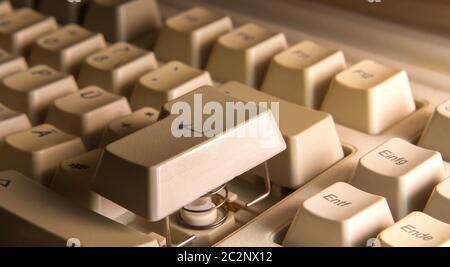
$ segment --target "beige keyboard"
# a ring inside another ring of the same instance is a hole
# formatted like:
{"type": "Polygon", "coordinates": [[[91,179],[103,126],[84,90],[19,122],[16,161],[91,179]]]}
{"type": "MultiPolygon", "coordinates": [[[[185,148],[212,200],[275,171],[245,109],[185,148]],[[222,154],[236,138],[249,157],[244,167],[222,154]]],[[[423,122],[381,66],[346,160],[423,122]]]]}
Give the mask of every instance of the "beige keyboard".
{"type": "Polygon", "coordinates": [[[289,1],[251,0],[242,1],[170,0],[146,0],[14,1],[0,1],[0,226],[0,246],[113,246],[324,247],[382,246],[387,247],[421,247],[450,246],[450,89],[449,36],[426,32],[404,25],[309,0],[289,1]]]}

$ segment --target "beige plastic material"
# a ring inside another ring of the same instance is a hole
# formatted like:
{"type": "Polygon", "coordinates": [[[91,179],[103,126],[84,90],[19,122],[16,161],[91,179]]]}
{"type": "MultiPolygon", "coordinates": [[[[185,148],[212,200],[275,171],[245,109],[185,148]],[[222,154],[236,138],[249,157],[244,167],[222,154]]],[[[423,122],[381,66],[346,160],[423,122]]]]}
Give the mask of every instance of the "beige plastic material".
{"type": "Polygon", "coordinates": [[[71,24],[61,28],[56,31],[38,39],[33,45],[30,55],[29,60],[30,65],[45,64],[62,72],[78,75],[79,70],[84,59],[90,55],[102,49],[106,48],[106,43],[101,33],[97,33],[91,32],[75,24],[71,24]]]}
{"type": "Polygon", "coordinates": [[[398,138],[394,138],[389,140],[360,159],[359,163],[350,181],[352,185],[364,191],[377,195],[384,196],[387,200],[395,220],[399,220],[412,211],[422,211],[434,187],[440,182],[446,178],[445,168],[440,153],[418,147],[404,140],[398,138]]]}
{"type": "Polygon", "coordinates": [[[427,203],[423,212],[443,222],[450,224],[450,178],[448,178],[436,186],[427,203]]]}
{"type": "Polygon", "coordinates": [[[156,239],[136,231],[86,209],[73,204],[57,194],[15,171],[8,170],[0,173],[0,180],[7,186],[0,186],[0,232],[0,246],[57,246],[62,247],[74,245],[79,245],[83,247],[96,246],[151,246],[155,247],[159,245],[156,239]]]}
{"type": "Polygon", "coordinates": [[[83,26],[95,32],[102,32],[107,40],[110,42],[125,41],[131,41],[146,33],[156,30],[161,27],[162,22],[156,0],[92,0],[89,6],[84,19],[83,26]]]}
{"type": "Polygon", "coordinates": [[[381,65],[381,64],[368,60],[363,60],[335,76],[326,95],[320,110],[331,113],[336,122],[354,129],[367,133],[375,135],[380,133],[411,114],[416,109],[407,74],[404,70],[399,70],[381,65]]]}
{"type": "Polygon", "coordinates": [[[394,222],[389,207],[385,198],[364,192],[346,183],[338,182],[320,192],[302,203],[289,229],[283,242],[283,246],[298,246],[302,247],[331,246],[336,247],[365,246],[368,240],[377,236],[380,231],[394,224],[394,222]]]}
{"type": "Polygon", "coordinates": [[[43,123],[48,110],[54,101],[59,98],[77,91],[78,87],[73,76],[62,73],[44,65],[38,65],[29,69],[7,77],[0,82],[0,101],[10,108],[27,114],[33,125],[37,125],[43,123]]]}
{"type": "MultiPolygon", "coordinates": [[[[287,149],[273,158],[269,160],[269,170],[272,181],[276,184],[293,189],[300,187],[344,157],[343,149],[339,140],[332,117],[326,113],[309,109],[272,96],[256,90],[238,82],[229,82],[219,87],[220,91],[242,101],[248,102],[253,101],[257,103],[266,103],[268,108],[277,109],[280,111],[275,114],[279,122],[280,130],[287,145],[287,149]]],[[[250,171],[264,178],[264,168],[260,168],[250,171]]]]}
{"type": "Polygon", "coordinates": [[[287,42],[283,33],[275,32],[254,24],[246,24],[218,38],[210,55],[206,68],[215,79],[221,82],[233,80],[241,82],[258,89],[273,56],[287,48],[287,42]]]}
{"type": "Polygon", "coordinates": [[[379,245],[386,247],[450,247],[450,225],[442,222],[422,212],[413,212],[392,226],[381,232],[378,238],[379,240],[379,245]]]}
{"type": "Polygon", "coordinates": [[[28,67],[27,63],[23,57],[19,56],[15,56],[9,53],[2,49],[0,49],[0,79],[3,79],[8,76],[19,72],[25,71],[28,67]]]}
{"type": "Polygon", "coordinates": [[[131,114],[115,120],[110,123],[106,128],[103,135],[100,143],[100,147],[104,147],[109,144],[117,140],[137,131],[154,123],[157,121],[159,115],[159,111],[149,107],[145,107],[136,111],[131,114]]]}
{"type": "Polygon", "coordinates": [[[429,149],[439,151],[445,161],[450,162],[450,141],[449,137],[450,127],[450,98],[443,103],[438,106],[435,110],[427,126],[423,132],[418,144],[420,146],[429,149]]]}
{"type": "Polygon", "coordinates": [[[215,205],[210,197],[202,197],[185,206],[184,208],[180,210],[180,216],[183,220],[188,226],[207,226],[212,224],[217,221],[218,213],[217,209],[214,209],[215,205]]]}
{"type": "Polygon", "coordinates": [[[28,8],[23,8],[4,16],[0,17],[0,47],[8,52],[19,55],[27,55],[32,45],[35,41],[38,38],[57,29],[58,25],[53,17],[47,17],[28,8]]]}
{"type": "Polygon", "coordinates": [[[9,1],[3,1],[1,2],[0,3],[0,17],[4,16],[5,15],[9,14],[13,12],[13,9],[9,1]]]}
{"type": "Polygon", "coordinates": [[[0,170],[7,170],[12,169],[16,170],[46,186],[49,185],[60,162],[86,152],[85,148],[80,138],[68,134],[49,124],[43,124],[36,127],[9,135],[5,138],[3,146],[0,149],[0,170]]]}
{"type": "Polygon", "coordinates": [[[85,9],[91,0],[78,0],[74,1],[70,0],[66,1],[42,0],[39,0],[38,10],[43,13],[47,15],[52,16],[61,24],[77,23],[81,23],[81,20],[85,9]]]}
{"type": "Polygon", "coordinates": [[[217,14],[209,10],[202,7],[194,7],[169,18],[165,21],[164,25],[160,31],[154,49],[159,58],[166,61],[177,60],[196,68],[202,68],[205,66],[215,41],[222,35],[231,31],[233,27],[231,19],[227,16],[217,14]]]}
{"type": "Polygon", "coordinates": [[[102,149],[96,149],[67,160],[62,161],[53,178],[50,185],[50,189],[61,195],[65,198],[79,205],[96,212],[102,215],[113,219],[126,212],[127,211],[90,190],[90,183],[93,178],[102,153],[102,149]]]}
{"type": "Polygon", "coordinates": [[[130,114],[131,112],[127,99],[124,97],[112,94],[96,86],[89,86],[77,92],[58,99],[54,102],[49,111],[46,121],[71,134],[81,137],[84,143],[89,150],[98,146],[104,130],[111,122],[117,119],[130,114]]]}
{"type": "Polygon", "coordinates": [[[319,109],[331,82],[335,75],[346,68],[346,62],[342,51],[328,48],[322,46],[310,41],[303,41],[278,54],[273,58],[261,88],[262,91],[300,105],[315,109],[319,109]]]}
{"type": "Polygon", "coordinates": [[[213,82],[208,72],[196,69],[177,61],[172,61],[159,68],[143,76],[138,80],[130,98],[130,104],[133,110],[136,110],[143,107],[149,106],[159,110],[166,102],[173,100],[202,86],[212,86],[213,82]]]}
{"type": "Polygon", "coordinates": [[[136,80],[148,72],[157,68],[158,66],[156,59],[153,53],[148,51],[131,45],[127,43],[122,42],[115,44],[88,57],[82,65],[78,79],[78,83],[82,88],[91,85],[96,85],[114,93],[129,96],[134,86],[136,80]]]}
{"type": "Polygon", "coordinates": [[[25,114],[16,112],[8,108],[0,103],[0,147],[5,137],[11,134],[24,130],[31,128],[31,124],[28,118],[25,114]]]}
{"type": "MultiPolygon", "coordinates": [[[[169,115],[160,121],[115,142],[107,146],[92,186],[95,191],[129,210],[151,221],[158,221],[171,214],[210,191],[228,182],[237,176],[269,159],[284,150],[286,147],[272,113],[265,109],[250,115],[244,120],[226,124],[224,114],[218,118],[218,123],[223,123],[225,128],[214,127],[202,119],[201,129],[196,123],[189,123],[185,117],[190,115],[169,115]]],[[[182,101],[194,112],[194,102],[201,98],[204,104],[209,100],[215,100],[225,111],[226,101],[238,101],[218,91],[214,87],[202,87],[176,100],[182,101]]],[[[205,115],[204,119],[210,117],[205,115]]]]}

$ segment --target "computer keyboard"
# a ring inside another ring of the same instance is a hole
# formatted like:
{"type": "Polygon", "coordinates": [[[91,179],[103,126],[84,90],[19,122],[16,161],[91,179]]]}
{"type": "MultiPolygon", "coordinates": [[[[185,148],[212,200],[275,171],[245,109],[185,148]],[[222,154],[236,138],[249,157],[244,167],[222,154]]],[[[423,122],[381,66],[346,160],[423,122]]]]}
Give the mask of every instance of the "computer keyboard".
{"type": "Polygon", "coordinates": [[[443,53],[450,43],[446,36],[423,32],[412,27],[370,17],[315,1],[270,1],[136,0],[24,1],[0,1],[0,225],[0,246],[257,246],[261,247],[350,246],[450,246],[450,144],[448,137],[450,126],[450,59],[443,53]],[[244,108],[244,114],[228,113],[230,102],[236,110],[244,108]]]}

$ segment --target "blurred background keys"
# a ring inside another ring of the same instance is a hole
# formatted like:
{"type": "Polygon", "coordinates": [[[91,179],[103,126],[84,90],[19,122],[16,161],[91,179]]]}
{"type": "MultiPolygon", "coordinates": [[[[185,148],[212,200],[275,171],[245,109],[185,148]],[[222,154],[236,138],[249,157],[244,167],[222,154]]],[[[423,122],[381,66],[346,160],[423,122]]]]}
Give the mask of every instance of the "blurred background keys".
{"type": "Polygon", "coordinates": [[[28,8],[23,8],[4,16],[0,17],[0,48],[1,48],[11,53],[19,55],[27,55],[32,45],[35,41],[38,38],[57,29],[58,25],[53,17],[48,17],[41,14],[28,8]]]}
{"type": "Polygon", "coordinates": [[[175,15],[167,19],[158,35],[154,50],[158,57],[166,61],[177,60],[196,68],[200,69],[205,67],[207,61],[215,41],[220,36],[232,30],[232,24],[231,19],[227,16],[219,15],[202,7],[195,7],[175,15]]]}
{"type": "Polygon", "coordinates": [[[0,101],[11,108],[24,113],[28,115],[33,125],[36,125],[44,122],[47,112],[54,100],[66,95],[77,91],[78,87],[73,76],[62,73],[44,65],[38,65],[27,70],[7,77],[0,82],[0,101]]]}
{"type": "Polygon", "coordinates": [[[59,128],[71,134],[81,137],[88,150],[95,148],[98,146],[104,130],[107,125],[114,120],[130,114],[131,110],[125,97],[112,94],[96,86],[89,86],[79,91],[56,100],[49,110],[46,122],[53,124],[59,128]]]}
{"type": "Polygon", "coordinates": [[[30,7],[35,8],[37,5],[38,4],[38,0],[9,0],[14,7],[17,8],[26,7],[30,7]]]}
{"type": "Polygon", "coordinates": [[[13,9],[9,1],[1,1],[0,4],[0,17],[2,16],[13,12],[13,9]]]}
{"type": "Polygon", "coordinates": [[[28,64],[22,56],[16,56],[9,53],[2,49],[0,49],[0,79],[2,79],[8,76],[19,72],[24,71],[28,68],[28,64]]]}
{"type": "Polygon", "coordinates": [[[41,64],[45,64],[58,70],[67,73],[77,76],[81,65],[85,58],[94,53],[107,47],[102,34],[91,32],[75,24],[71,24],[61,28],[56,31],[38,39],[32,47],[29,59],[30,65],[41,64]]]}
{"type": "Polygon", "coordinates": [[[55,17],[59,24],[63,24],[75,23],[80,24],[83,18],[85,10],[89,4],[90,0],[66,0],[62,1],[48,0],[39,0],[39,5],[38,10],[43,13],[47,15],[55,17]]]}
{"type": "Polygon", "coordinates": [[[40,183],[47,186],[49,185],[56,169],[61,161],[86,152],[85,148],[80,138],[66,133],[49,124],[42,124],[42,125],[7,136],[4,141],[4,145],[0,149],[0,170],[14,169],[26,175],[40,183]]]}
{"type": "Polygon", "coordinates": [[[107,40],[111,42],[126,41],[130,42],[138,38],[147,33],[155,31],[161,27],[162,22],[158,6],[156,0],[92,0],[89,6],[84,19],[83,26],[95,32],[102,32],[107,40]]]}

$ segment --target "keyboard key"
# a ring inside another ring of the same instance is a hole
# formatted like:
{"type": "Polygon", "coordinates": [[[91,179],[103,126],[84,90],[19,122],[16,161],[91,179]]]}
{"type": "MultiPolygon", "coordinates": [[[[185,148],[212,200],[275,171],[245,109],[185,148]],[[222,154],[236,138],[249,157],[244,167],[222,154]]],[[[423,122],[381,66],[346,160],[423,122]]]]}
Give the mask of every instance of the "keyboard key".
{"type": "Polygon", "coordinates": [[[0,149],[0,170],[14,169],[35,180],[44,185],[49,185],[56,169],[61,161],[86,152],[84,146],[80,138],[68,134],[49,124],[44,124],[36,127],[7,136],[4,141],[4,145],[0,149]]]}
{"type": "Polygon", "coordinates": [[[335,76],[332,82],[321,107],[321,110],[332,114],[337,123],[370,134],[379,134],[415,111],[415,104],[406,71],[393,69],[368,60],[364,60],[335,76]]]}
{"type": "Polygon", "coordinates": [[[450,178],[448,178],[436,186],[432,194],[425,207],[424,212],[429,215],[443,222],[450,224],[450,178]]]}
{"type": "Polygon", "coordinates": [[[192,91],[202,86],[208,85],[212,86],[213,83],[208,72],[195,69],[177,61],[173,61],[143,76],[138,80],[130,98],[130,104],[134,111],[135,110],[145,106],[149,106],[159,110],[165,103],[192,91]]]}
{"type": "Polygon", "coordinates": [[[52,33],[38,39],[34,44],[31,50],[29,61],[31,65],[40,64],[45,64],[58,70],[67,73],[77,75],[81,65],[85,58],[94,53],[106,48],[106,44],[102,34],[91,32],[75,24],[70,24],[52,33]]]}
{"type": "Polygon", "coordinates": [[[448,134],[450,131],[450,99],[449,99],[437,107],[425,129],[418,143],[418,145],[427,149],[439,151],[445,161],[450,162],[450,141],[448,138],[448,134]]]}
{"type": "Polygon", "coordinates": [[[36,7],[38,1],[36,0],[10,0],[8,1],[12,3],[11,4],[16,8],[27,7],[36,7]]]}
{"type": "Polygon", "coordinates": [[[8,182],[6,186],[0,186],[0,225],[0,246],[57,246],[64,247],[70,244],[70,240],[79,242],[82,247],[96,246],[158,246],[157,240],[151,237],[126,227],[96,213],[75,205],[48,189],[34,182],[30,179],[15,171],[2,171],[0,175],[0,179],[8,182]]]}
{"type": "Polygon", "coordinates": [[[158,7],[155,0],[92,0],[88,8],[84,21],[83,26],[95,32],[102,32],[107,40],[110,42],[125,41],[131,41],[146,33],[154,31],[161,27],[162,22],[158,7]]]}
{"type": "Polygon", "coordinates": [[[67,0],[63,1],[45,0],[40,0],[40,2],[38,10],[43,13],[47,15],[52,16],[61,24],[77,23],[78,24],[82,22],[83,14],[90,0],[67,0]]]}
{"type": "Polygon", "coordinates": [[[420,212],[413,212],[392,226],[381,232],[378,238],[381,246],[386,247],[450,247],[450,225],[442,222],[420,212]]]}
{"type": "Polygon", "coordinates": [[[0,17],[11,13],[13,12],[13,9],[9,1],[3,1],[1,2],[0,3],[0,17]]]}
{"type": "Polygon", "coordinates": [[[283,50],[287,48],[287,43],[284,34],[270,31],[254,24],[247,24],[220,37],[217,41],[212,51],[206,68],[216,80],[223,82],[233,80],[242,82],[254,88],[259,88],[260,84],[272,57],[283,50]]]}
{"type": "Polygon", "coordinates": [[[289,229],[283,242],[283,246],[296,246],[301,247],[314,246],[329,246],[336,247],[365,246],[368,240],[375,237],[384,229],[394,224],[386,199],[380,196],[370,194],[357,189],[346,183],[339,182],[334,184],[308,199],[302,203],[289,229]]]}
{"type": "Polygon", "coordinates": [[[232,30],[232,24],[231,19],[227,16],[219,15],[202,7],[195,7],[171,17],[166,20],[163,27],[159,33],[154,50],[160,59],[167,61],[173,60],[177,60],[196,68],[201,68],[205,67],[208,58],[214,44],[218,37],[232,30]]]}
{"type": "Polygon", "coordinates": [[[334,76],[345,69],[346,65],[345,59],[342,51],[326,48],[309,41],[303,41],[285,51],[280,53],[273,58],[261,88],[262,91],[300,105],[315,109],[319,109],[325,95],[334,76]]]}
{"type": "Polygon", "coordinates": [[[45,65],[38,65],[27,70],[7,77],[0,82],[0,101],[10,108],[27,114],[34,126],[43,122],[49,108],[52,104],[54,100],[71,93],[76,92],[78,88],[73,76],[61,73],[45,65]]]}
{"type": "Polygon", "coordinates": [[[133,46],[126,43],[117,43],[109,47],[88,57],[82,65],[78,80],[80,87],[85,87],[91,85],[96,85],[117,94],[128,96],[130,95],[136,80],[148,72],[153,70],[158,67],[156,59],[153,53],[133,46]]]}
{"type": "Polygon", "coordinates": [[[437,152],[420,148],[401,139],[397,138],[391,139],[361,158],[350,182],[354,186],[364,191],[374,194],[386,197],[395,220],[398,220],[405,216],[412,211],[423,210],[430,195],[433,190],[434,186],[446,178],[445,171],[441,155],[437,152]]]}
{"type": "Polygon", "coordinates": [[[23,8],[0,18],[0,47],[5,50],[11,53],[24,55],[28,54],[29,50],[36,39],[57,29],[57,23],[53,17],[47,17],[28,8],[23,8]]]}
{"type": "Polygon", "coordinates": [[[102,149],[97,149],[61,162],[50,185],[51,189],[61,195],[65,198],[86,208],[113,219],[125,213],[127,211],[108,200],[91,191],[90,187],[90,183],[93,178],[102,153],[102,149]]]}
{"type": "Polygon", "coordinates": [[[136,111],[131,114],[115,120],[109,124],[104,133],[102,139],[100,146],[103,147],[115,141],[139,130],[156,122],[159,115],[159,111],[149,107],[145,107],[136,111]]]}
{"type": "Polygon", "coordinates": [[[5,51],[1,49],[0,50],[0,80],[3,79],[8,76],[22,71],[25,71],[28,67],[27,63],[23,57],[19,56],[12,55],[5,51]]]}
{"type": "Polygon", "coordinates": [[[11,134],[31,128],[31,124],[28,118],[25,114],[16,112],[8,108],[4,105],[0,103],[0,146],[1,146],[3,139],[7,136],[11,134]]]}
{"type": "Polygon", "coordinates": [[[130,114],[131,110],[126,98],[112,94],[96,86],[90,86],[70,95],[57,99],[51,107],[48,113],[46,121],[71,134],[81,137],[88,150],[98,147],[103,131],[108,124],[114,120],[130,114]]]}
{"type": "MultiPolygon", "coordinates": [[[[270,102],[268,106],[278,117],[280,130],[287,145],[288,149],[268,161],[271,180],[276,184],[289,188],[296,189],[312,179],[344,157],[342,148],[332,117],[328,114],[319,111],[315,111],[280,99],[261,92],[237,82],[230,82],[218,88],[220,91],[240,100],[248,102],[252,101],[265,103],[270,102]],[[278,109],[277,113],[272,109],[278,109]]],[[[259,176],[264,176],[264,168],[260,167],[253,171],[259,176]]]]}
{"type": "MultiPolygon", "coordinates": [[[[107,146],[92,184],[94,191],[133,212],[151,221],[159,221],[214,189],[226,183],[249,169],[262,163],[285,149],[285,145],[271,112],[265,109],[252,114],[240,121],[226,124],[223,115],[216,119],[214,124],[209,120],[199,126],[191,122],[188,109],[184,115],[172,114],[149,126],[107,146]]],[[[202,87],[184,96],[183,99],[192,99],[183,106],[192,110],[200,104],[192,101],[201,97],[204,104],[209,100],[215,100],[217,109],[225,110],[226,102],[238,101],[219,92],[214,87],[202,87]]]]}

